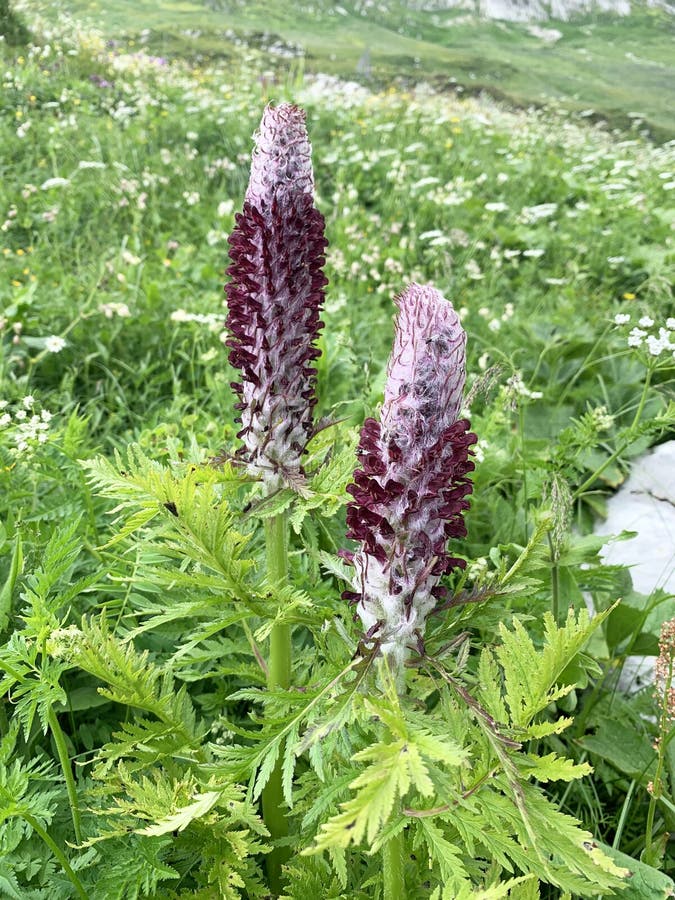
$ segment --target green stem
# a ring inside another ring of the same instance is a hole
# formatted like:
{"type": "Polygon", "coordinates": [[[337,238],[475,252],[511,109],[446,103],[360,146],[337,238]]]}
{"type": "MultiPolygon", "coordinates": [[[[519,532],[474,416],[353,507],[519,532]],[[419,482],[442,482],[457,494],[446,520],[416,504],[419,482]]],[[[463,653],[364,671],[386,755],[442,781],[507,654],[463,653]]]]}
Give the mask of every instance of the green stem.
{"type": "Polygon", "coordinates": [[[528,544],[529,534],[528,500],[527,463],[525,457],[525,426],[524,407],[522,401],[518,405],[520,442],[520,453],[522,469],[523,501],[523,506],[525,522],[524,521],[525,532],[524,543],[528,544]]]}
{"type": "Polygon", "coordinates": [[[631,445],[632,439],[622,443],[586,480],[572,495],[573,500],[579,499],[585,492],[608,467],[631,445]]]}
{"type": "Polygon", "coordinates": [[[634,417],[631,427],[631,430],[635,428],[639,422],[647,399],[648,392],[651,382],[652,368],[648,367],[639,404],[634,417]]]}
{"type": "Polygon", "coordinates": [[[78,877],[70,865],[65,855],[47,832],[31,814],[24,812],[17,813],[39,836],[49,848],[59,862],[74,887],[77,894],[82,900],[89,900],[88,896],[83,886],[78,877]]]}
{"type": "Polygon", "coordinates": [[[65,738],[54,709],[50,707],[48,715],[49,726],[54,739],[65,782],[68,795],[76,842],[82,844],[81,819],[76,787],[65,738]]]}
{"type": "MultiPolygon", "coordinates": [[[[288,836],[288,823],[284,807],[282,779],[283,746],[281,746],[275,767],[262,795],[263,818],[273,841],[279,841],[288,836]]],[[[271,631],[268,664],[268,689],[273,690],[278,688],[287,689],[291,683],[292,651],[291,629],[289,624],[275,624],[271,631]]],[[[287,524],[285,515],[281,514],[265,520],[265,527],[268,579],[273,584],[282,584],[286,581],[288,573],[287,540],[287,524]]],[[[289,856],[288,847],[278,846],[271,851],[266,860],[270,887],[273,895],[278,896],[282,889],[282,866],[289,856]]]]}
{"type": "Polygon", "coordinates": [[[549,545],[551,562],[552,588],[552,613],[556,625],[560,623],[559,616],[559,576],[558,559],[550,531],[547,535],[549,545]]]}
{"type": "MultiPolygon", "coordinates": [[[[383,900],[405,900],[406,896],[404,870],[404,831],[402,830],[390,838],[382,847],[383,900]]],[[[396,688],[400,696],[404,695],[406,690],[405,683],[400,682],[398,673],[391,672],[386,659],[380,658],[377,663],[382,683],[386,687],[388,683],[392,686],[393,678],[398,682],[396,688]]],[[[381,728],[382,740],[386,743],[392,743],[393,736],[386,725],[382,724],[381,728]]],[[[401,803],[399,799],[395,806],[393,812],[400,812],[401,803]]]]}
{"type": "Polygon", "coordinates": [[[613,849],[619,850],[621,839],[631,803],[634,791],[637,785],[637,781],[633,779],[630,784],[623,804],[614,839],[612,843],[613,849]]]}
{"type": "Polygon", "coordinates": [[[404,835],[402,831],[388,840],[382,849],[383,859],[383,874],[384,900],[405,900],[406,895],[404,873],[404,835]]]}

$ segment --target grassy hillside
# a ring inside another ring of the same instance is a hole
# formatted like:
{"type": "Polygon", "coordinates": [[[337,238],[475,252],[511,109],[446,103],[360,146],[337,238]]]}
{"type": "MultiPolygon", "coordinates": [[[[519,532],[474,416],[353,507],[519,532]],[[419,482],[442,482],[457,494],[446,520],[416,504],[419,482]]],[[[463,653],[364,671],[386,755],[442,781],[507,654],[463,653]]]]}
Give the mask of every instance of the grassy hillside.
{"type": "MultiPolygon", "coordinates": [[[[672,52],[675,35],[675,19],[661,10],[643,9],[628,18],[602,16],[548,25],[561,33],[558,40],[548,41],[534,35],[527,24],[479,21],[462,11],[429,12],[409,9],[404,3],[390,2],[360,11],[364,3],[346,2],[340,5],[319,0],[294,5],[280,0],[205,0],[168,0],[159,4],[150,0],[70,0],[63,5],[78,18],[100,27],[106,35],[136,45],[141,41],[154,52],[216,58],[229,55],[237,45],[271,48],[275,56],[300,53],[306,69],[380,83],[427,80],[439,87],[471,93],[483,90],[520,106],[559,103],[572,110],[606,119],[613,125],[627,126],[637,118],[659,140],[675,136],[675,57],[672,52]]],[[[60,16],[60,5],[42,3],[45,16],[60,16]]]]}

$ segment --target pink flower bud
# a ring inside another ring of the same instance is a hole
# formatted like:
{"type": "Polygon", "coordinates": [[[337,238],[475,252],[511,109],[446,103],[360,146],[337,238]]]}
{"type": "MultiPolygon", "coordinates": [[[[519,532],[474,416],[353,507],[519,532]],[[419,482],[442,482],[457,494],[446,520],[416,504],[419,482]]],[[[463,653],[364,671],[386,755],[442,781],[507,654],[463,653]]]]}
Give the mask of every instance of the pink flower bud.
{"type": "Polygon", "coordinates": [[[403,664],[410,646],[423,636],[425,620],[445,591],[439,584],[441,575],[465,563],[448,555],[445,544],[449,538],[465,537],[466,531],[462,518],[472,486],[467,474],[475,467],[468,454],[476,439],[467,421],[458,418],[465,378],[465,351],[466,335],[451,304],[434,288],[411,284],[396,300],[399,310],[393,349],[388,365],[384,400],[379,421],[368,419],[364,424],[358,451],[362,461],[348,490],[354,498],[347,508],[348,537],[362,542],[358,552],[344,554],[355,565],[354,590],[345,593],[345,598],[357,602],[357,611],[368,635],[379,638],[382,654],[389,656],[397,669],[403,664]]]}
{"type": "Polygon", "coordinates": [[[311,150],[306,130],[304,112],[290,103],[266,108],[258,131],[245,202],[229,240],[231,264],[228,270],[231,280],[227,287],[230,363],[241,371],[241,381],[232,385],[238,393],[242,427],[238,434],[245,446],[239,451],[252,474],[262,478],[269,492],[287,483],[296,483],[302,474],[301,457],[312,430],[316,368],[311,364],[320,354],[315,345],[322,324],[319,314],[327,281],[322,271],[325,260],[324,216],[314,207],[311,150]]]}

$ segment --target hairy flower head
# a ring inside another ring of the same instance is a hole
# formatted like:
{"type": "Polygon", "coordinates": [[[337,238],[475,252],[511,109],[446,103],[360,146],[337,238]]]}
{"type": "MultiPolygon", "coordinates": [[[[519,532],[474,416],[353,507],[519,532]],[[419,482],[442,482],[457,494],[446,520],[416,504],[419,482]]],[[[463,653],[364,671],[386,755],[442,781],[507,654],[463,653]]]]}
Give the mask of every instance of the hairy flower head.
{"type": "Polygon", "coordinates": [[[353,497],[347,509],[348,536],[362,543],[357,552],[344,554],[355,566],[353,589],[344,595],[357,603],[357,611],[368,635],[378,637],[382,651],[399,668],[410,650],[423,636],[425,620],[445,591],[439,584],[441,575],[465,563],[447,554],[447,539],[462,537],[467,533],[462,518],[472,486],[467,476],[475,467],[468,454],[476,439],[467,421],[458,418],[465,378],[465,333],[451,304],[434,288],[412,284],[395,300],[399,309],[393,349],[388,365],[384,400],[379,421],[370,418],[364,423],[358,451],[362,465],[354,472],[354,481],[347,489],[353,497]]]}
{"type": "Polygon", "coordinates": [[[231,279],[227,287],[230,363],[241,371],[241,380],[232,385],[238,394],[242,428],[238,434],[244,445],[240,452],[252,474],[262,478],[268,491],[297,482],[302,473],[301,457],[312,430],[316,370],[311,363],[320,355],[315,345],[322,323],[319,318],[326,282],[322,270],[325,260],[324,218],[314,205],[311,154],[303,110],[289,104],[267,107],[256,135],[250,179],[242,212],[236,216],[236,225],[229,238],[231,265],[227,271],[231,279]]]}

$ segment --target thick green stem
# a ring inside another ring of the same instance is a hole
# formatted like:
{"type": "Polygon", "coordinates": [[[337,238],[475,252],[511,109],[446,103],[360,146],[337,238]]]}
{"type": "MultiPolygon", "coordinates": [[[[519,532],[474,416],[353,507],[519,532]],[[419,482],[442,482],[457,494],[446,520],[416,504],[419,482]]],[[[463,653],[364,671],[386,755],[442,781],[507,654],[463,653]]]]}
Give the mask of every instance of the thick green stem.
{"type": "Polygon", "coordinates": [[[50,849],[62,867],[73,886],[78,897],[82,900],[88,900],[88,896],[78,877],[70,865],[65,855],[47,832],[33,816],[26,812],[18,813],[40,837],[43,841],[50,849]]]}
{"type": "Polygon", "coordinates": [[[81,844],[82,840],[80,810],[75,782],[67,749],[65,737],[59,723],[57,715],[53,708],[50,708],[48,716],[49,726],[54,739],[65,782],[68,795],[76,843],[81,844]]]}
{"type": "Polygon", "coordinates": [[[558,557],[550,531],[547,535],[549,545],[551,562],[551,567],[552,607],[552,613],[556,625],[560,624],[559,578],[558,557]]]}
{"type": "Polygon", "coordinates": [[[404,832],[399,832],[384,845],[382,850],[383,858],[383,874],[384,900],[405,900],[406,896],[404,873],[404,832]]]}
{"type": "MultiPolygon", "coordinates": [[[[288,835],[288,825],[283,799],[282,776],[283,745],[275,767],[262,795],[263,818],[273,841],[280,841],[288,835]]],[[[279,688],[286,689],[290,686],[292,661],[291,627],[287,624],[277,624],[272,629],[270,636],[270,646],[268,662],[268,688],[272,690],[279,688]]],[[[287,527],[286,518],[284,514],[269,518],[265,522],[268,579],[274,584],[282,584],[286,581],[288,572],[287,545],[287,527]]],[[[270,888],[274,896],[279,896],[282,888],[282,865],[289,857],[288,848],[283,846],[274,848],[267,858],[267,867],[270,888]]]]}
{"type": "MultiPolygon", "coordinates": [[[[406,900],[404,869],[404,832],[400,831],[388,840],[382,848],[383,892],[383,900],[406,900]]],[[[392,686],[392,679],[395,678],[398,682],[396,689],[401,697],[406,691],[405,683],[400,681],[400,673],[392,673],[389,669],[386,659],[379,659],[380,676],[383,684],[392,686]]],[[[383,724],[382,729],[382,738],[386,743],[390,743],[394,737],[383,724]]],[[[400,800],[395,807],[395,811],[400,810],[400,800]]]]}
{"type": "Polygon", "coordinates": [[[520,453],[522,469],[523,501],[524,521],[524,543],[527,544],[529,539],[528,497],[528,487],[527,474],[528,468],[525,456],[525,420],[523,403],[521,402],[518,407],[519,421],[520,449],[520,453]]]}

